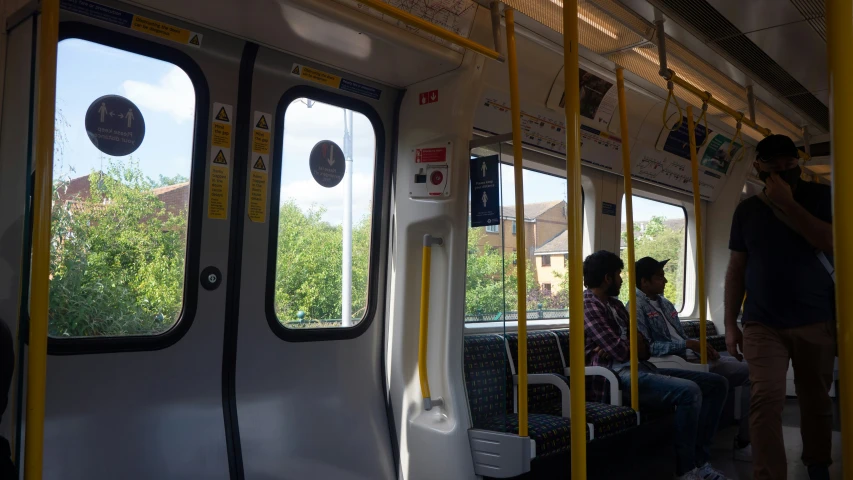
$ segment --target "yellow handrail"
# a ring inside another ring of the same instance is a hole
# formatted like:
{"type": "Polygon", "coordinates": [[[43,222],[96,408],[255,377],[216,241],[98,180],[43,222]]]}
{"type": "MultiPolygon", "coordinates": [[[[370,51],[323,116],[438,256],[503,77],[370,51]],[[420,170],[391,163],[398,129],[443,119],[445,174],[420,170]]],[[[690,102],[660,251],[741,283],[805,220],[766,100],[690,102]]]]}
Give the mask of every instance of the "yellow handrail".
{"type": "Polygon", "coordinates": [[[635,247],[634,242],[632,186],[629,135],[626,100],[624,85],[624,71],[623,67],[617,67],[616,72],[620,122],[620,131],[622,142],[621,149],[622,155],[626,219],[626,236],[628,256],[628,280],[630,315],[629,331],[631,332],[630,340],[631,408],[639,412],[638,366],[638,331],[636,301],[635,247]]]}
{"type": "Polygon", "coordinates": [[[504,62],[503,56],[498,52],[450,31],[435,25],[416,16],[388,4],[380,0],[357,0],[361,3],[406,24],[425,31],[441,39],[476,52],[489,58],[504,62]]]}
{"type": "Polygon", "coordinates": [[[582,256],[582,210],[581,181],[580,129],[578,58],[578,0],[563,0],[563,28],[565,95],[566,141],[568,263],[569,287],[570,342],[571,440],[571,478],[575,480],[586,480],[586,437],[584,327],[582,256]]]}
{"type": "MultiPolygon", "coordinates": [[[[853,7],[850,0],[828,0],[826,4],[827,12],[827,42],[829,51],[830,107],[832,158],[838,160],[833,162],[833,172],[832,176],[834,249],[836,273],[837,333],[840,381],[841,415],[841,458],[853,458],[853,407],[850,400],[853,396],[853,315],[851,303],[853,296],[853,256],[849,248],[853,239],[853,190],[849,187],[853,179],[853,165],[843,159],[853,158],[853,145],[849,140],[849,132],[853,131],[853,65],[850,61],[850,47],[853,43],[853,7]]],[[[853,480],[853,467],[848,463],[843,469],[843,479],[853,480]]]]}
{"type": "Polygon", "coordinates": [[[49,296],[49,275],[53,166],[57,54],[59,14],[59,0],[43,0],[41,4],[40,47],[37,95],[38,100],[36,125],[34,215],[29,336],[27,371],[27,390],[24,475],[27,480],[38,480],[42,479],[46,380],[49,296]]]}
{"type": "Polygon", "coordinates": [[[431,396],[429,385],[427,362],[428,340],[428,328],[430,293],[431,265],[431,249],[433,244],[441,245],[443,240],[427,234],[423,238],[421,291],[420,306],[419,342],[418,359],[418,370],[420,383],[425,410],[431,410],[433,403],[431,396]]]}
{"type": "Polygon", "coordinates": [[[518,400],[519,436],[528,437],[528,421],[527,332],[527,285],[526,281],[527,259],[525,241],[524,216],[523,169],[522,158],[521,111],[520,105],[518,82],[518,68],[516,52],[514,21],[514,10],[508,7],[505,11],[507,47],[512,123],[516,217],[516,222],[519,227],[516,233],[516,254],[521,257],[517,259],[518,337],[518,400]]]}
{"type": "MultiPolygon", "coordinates": [[[[768,129],[759,125],[741,112],[735,110],[716,99],[708,92],[705,92],[694,86],[687,81],[678,76],[672,69],[667,70],[668,75],[663,78],[674,83],[698,97],[703,101],[711,105],[729,115],[740,122],[749,126],[765,136],[769,136],[772,132],[768,129]]],[[[810,159],[810,156],[799,150],[799,157],[805,160],[810,159]]]]}
{"type": "Polygon", "coordinates": [[[693,193],[695,234],[696,240],[697,270],[697,298],[699,302],[700,337],[700,355],[702,365],[707,364],[707,344],[706,325],[707,319],[705,287],[703,235],[700,188],[698,172],[698,163],[695,133],[695,125],[692,106],[687,106],[688,129],[691,163],[693,193]]]}

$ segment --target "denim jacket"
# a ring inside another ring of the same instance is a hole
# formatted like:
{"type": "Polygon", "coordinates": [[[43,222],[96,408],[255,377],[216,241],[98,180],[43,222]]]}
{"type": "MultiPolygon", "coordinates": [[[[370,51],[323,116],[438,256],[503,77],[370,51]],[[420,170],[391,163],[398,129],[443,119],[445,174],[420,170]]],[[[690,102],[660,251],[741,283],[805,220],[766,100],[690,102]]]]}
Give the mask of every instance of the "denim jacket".
{"type": "MultiPolygon", "coordinates": [[[[687,337],[682,326],[676,309],[672,303],[663,296],[659,296],[663,316],[650,302],[648,297],[638,288],[636,292],[638,330],[649,340],[650,352],[653,357],[672,355],[686,356],[686,341],[687,337]],[[681,336],[681,340],[671,338],[666,322],[670,323],[681,336]]],[[[625,307],[630,308],[630,304],[625,307]]]]}

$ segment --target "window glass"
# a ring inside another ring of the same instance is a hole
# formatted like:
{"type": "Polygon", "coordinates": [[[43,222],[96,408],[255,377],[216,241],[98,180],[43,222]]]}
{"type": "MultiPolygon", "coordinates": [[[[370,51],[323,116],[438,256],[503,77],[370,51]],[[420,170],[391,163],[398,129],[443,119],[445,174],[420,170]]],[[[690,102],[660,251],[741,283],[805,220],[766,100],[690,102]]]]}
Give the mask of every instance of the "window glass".
{"type": "MultiPolygon", "coordinates": [[[[684,298],[685,250],[686,240],[686,213],[682,207],[641,197],[634,195],[633,199],[634,223],[635,259],[639,259],[647,256],[660,260],[669,260],[664,270],[668,282],[663,295],[672,302],[679,311],[683,308],[684,298]]],[[[621,258],[625,262],[627,272],[627,229],[625,203],[623,194],[621,233],[621,258]]],[[[620,294],[620,299],[624,302],[628,300],[627,281],[620,294]]]]}
{"type": "Polygon", "coordinates": [[[485,231],[488,233],[499,233],[499,226],[497,225],[489,225],[485,227],[485,231]]]}
{"type": "Polygon", "coordinates": [[[551,256],[560,257],[567,254],[566,182],[565,178],[525,169],[523,179],[525,187],[525,220],[522,225],[516,225],[513,166],[502,164],[500,168],[502,212],[500,235],[488,235],[489,227],[468,228],[468,245],[466,295],[466,322],[517,320],[517,278],[519,265],[523,265],[527,280],[528,320],[568,318],[568,276],[565,262],[551,262],[551,256]],[[516,232],[524,228],[526,247],[523,256],[525,261],[520,263],[516,250],[516,232]]]}
{"type": "Polygon", "coordinates": [[[58,50],[50,278],[49,332],[52,337],[92,337],[160,334],[173,326],[182,311],[191,164],[196,94],[189,76],[174,64],[79,39],[61,41],[58,50]],[[87,134],[87,110],[92,123],[110,138],[87,134]],[[104,95],[118,95],[130,101],[115,100],[101,101],[104,95]],[[136,149],[128,154],[127,144],[133,140],[136,149]],[[144,123],[144,138],[139,134],[144,123]]]}
{"type": "Polygon", "coordinates": [[[376,156],[376,136],[372,124],[363,114],[302,97],[292,102],[285,112],[283,131],[281,181],[274,295],[274,308],[279,321],[287,328],[326,328],[355,326],[365,317],[368,300],[373,187],[376,156]],[[325,145],[330,152],[335,149],[332,159],[341,154],[346,161],[340,182],[328,188],[319,184],[312,175],[308,158],[325,145]]]}

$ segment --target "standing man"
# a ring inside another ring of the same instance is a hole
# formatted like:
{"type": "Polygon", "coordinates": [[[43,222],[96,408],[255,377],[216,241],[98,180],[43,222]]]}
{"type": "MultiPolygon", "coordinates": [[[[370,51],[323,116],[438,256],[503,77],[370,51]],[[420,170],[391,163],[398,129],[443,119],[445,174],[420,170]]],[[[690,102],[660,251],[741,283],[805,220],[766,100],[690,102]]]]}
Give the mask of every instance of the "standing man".
{"type": "MultiPolygon", "coordinates": [[[[651,355],[655,357],[670,355],[676,355],[695,363],[699,362],[700,343],[686,335],[675,307],[663,294],[668,281],[665,276],[664,267],[669,260],[658,261],[650,257],[644,257],[636,262],[635,267],[637,290],[636,294],[638,327],[641,333],[649,339],[651,355]]],[[[734,439],[733,453],[736,460],[751,461],[751,455],[749,420],[749,370],[747,363],[739,361],[727,353],[719,353],[708,343],[709,371],[725,377],[729,381],[730,393],[737,387],[745,387],[741,400],[742,410],[739,433],[734,439]]]]}
{"type": "MultiPolygon", "coordinates": [[[[676,369],[659,369],[646,360],[650,357],[648,341],[641,333],[630,332],[628,312],[617,298],[622,285],[621,271],[625,264],[613,252],[599,251],[587,257],[583,264],[584,285],[588,288],[584,293],[585,356],[587,365],[600,365],[614,370],[619,377],[623,391],[630,392],[631,381],[629,335],[638,334],[638,357],[640,361],[638,381],[640,406],[645,408],[668,409],[675,407],[675,439],[677,480],[729,480],[726,476],[709,463],[712,443],[728,390],[728,381],[718,374],[676,369]]],[[[605,391],[603,377],[595,376],[590,394],[597,399],[602,399],[605,391]]]]}
{"type": "Polygon", "coordinates": [[[802,457],[812,480],[828,480],[831,451],[832,403],[828,393],[832,383],[835,353],[834,274],[831,263],[833,244],[830,188],[822,185],[801,181],[797,150],[792,140],[784,135],[770,135],[757,145],[754,166],[766,186],[763,192],[742,202],[735,211],[729,245],[731,256],[726,277],[725,292],[726,345],[730,354],[740,359],[739,348],[748,362],[752,386],[750,420],[751,431],[760,432],[753,440],[754,479],[783,480],[788,477],[781,416],[785,401],[787,372],[790,360],[793,364],[796,388],[801,410],[802,457]],[[738,328],[737,319],[746,292],[743,316],[744,332],[738,328]]]}

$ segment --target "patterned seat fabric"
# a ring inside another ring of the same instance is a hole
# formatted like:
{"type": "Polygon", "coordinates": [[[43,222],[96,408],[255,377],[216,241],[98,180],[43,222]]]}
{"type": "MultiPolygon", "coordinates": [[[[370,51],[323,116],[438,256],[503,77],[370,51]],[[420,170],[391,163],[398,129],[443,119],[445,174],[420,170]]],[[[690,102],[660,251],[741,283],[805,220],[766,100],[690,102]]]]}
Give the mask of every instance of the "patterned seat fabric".
{"type": "Polygon", "coordinates": [[[485,428],[486,422],[495,417],[504,416],[512,412],[512,391],[508,389],[512,381],[503,339],[496,335],[473,335],[464,337],[464,373],[474,428],[485,428]]]}
{"type": "Polygon", "coordinates": [[[615,406],[602,403],[586,402],[586,422],[593,425],[594,431],[594,437],[596,440],[617,434],[637,426],[637,416],[633,409],[626,407],[615,406]]]}
{"type": "MultiPolygon", "coordinates": [[[[691,320],[687,321],[683,321],[682,326],[688,338],[694,339],[700,337],[700,330],[699,326],[700,322],[695,320],[691,320]]],[[[709,321],[706,324],[706,334],[708,337],[717,336],[718,334],[715,324],[709,321]]]]}
{"type": "MultiPolygon", "coordinates": [[[[548,415],[530,413],[528,417],[528,435],[536,442],[536,457],[540,459],[549,456],[570,452],[571,438],[571,419],[548,415]]],[[[482,428],[489,430],[517,434],[519,429],[518,420],[518,415],[512,414],[490,419],[482,428]]],[[[589,429],[587,428],[587,439],[589,442],[589,429]]]]}
{"type": "MultiPolygon", "coordinates": [[[[528,333],[528,374],[554,374],[562,376],[564,372],[556,337],[549,331],[538,331],[528,333]]],[[[561,417],[561,392],[557,387],[550,385],[529,385],[528,396],[529,413],[553,414],[561,417]]],[[[517,372],[518,366],[518,334],[511,333],[505,336],[509,345],[513,363],[517,372]]]]}

